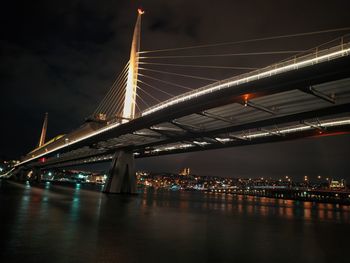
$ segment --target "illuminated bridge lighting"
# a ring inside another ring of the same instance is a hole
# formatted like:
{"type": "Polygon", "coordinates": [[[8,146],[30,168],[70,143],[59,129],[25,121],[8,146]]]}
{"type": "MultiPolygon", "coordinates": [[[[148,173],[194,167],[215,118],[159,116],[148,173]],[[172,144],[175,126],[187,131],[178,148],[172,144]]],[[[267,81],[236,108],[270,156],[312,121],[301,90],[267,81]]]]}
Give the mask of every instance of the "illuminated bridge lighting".
{"type": "Polygon", "coordinates": [[[170,146],[160,147],[155,149],[151,151],[145,151],[145,153],[153,153],[169,151],[181,149],[185,149],[187,148],[194,147],[194,145],[192,144],[177,144],[179,145],[170,146]]]}
{"type": "MultiPolygon", "coordinates": [[[[275,136],[277,133],[282,135],[287,134],[305,131],[315,129],[315,126],[325,127],[323,128],[332,127],[346,125],[350,125],[350,118],[336,119],[329,121],[320,122],[316,124],[311,125],[304,125],[300,124],[286,128],[280,128],[279,130],[267,132],[265,131],[259,131],[242,136],[235,136],[238,138],[251,140],[256,138],[265,137],[275,136]]],[[[37,156],[26,160],[15,165],[15,167],[31,161],[41,157],[51,152],[53,152],[86,139],[114,128],[120,125],[120,123],[115,123],[80,138],[74,141],[71,141],[66,144],[57,147],[47,152],[41,154],[37,156]]],[[[197,141],[193,141],[193,144],[180,144],[173,146],[160,147],[155,149],[151,151],[145,151],[146,154],[153,153],[163,152],[193,147],[196,145],[203,147],[209,145],[209,142],[197,141]]],[[[217,137],[216,140],[220,142],[225,143],[235,141],[235,139],[231,138],[221,138],[217,137]]],[[[135,153],[135,156],[140,155],[140,153],[135,153]]]]}
{"type": "Polygon", "coordinates": [[[193,141],[193,143],[199,145],[200,146],[204,146],[209,144],[211,143],[199,141],[193,141]]]}
{"type": "Polygon", "coordinates": [[[11,173],[16,169],[14,168],[11,169],[5,173],[1,174],[0,173],[0,178],[3,177],[5,178],[11,175],[11,173]]]}
{"type": "MultiPolygon", "coordinates": [[[[311,54],[313,57],[299,62],[295,62],[295,59],[273,65],[268,67],[235,77],[229,79],[205,86],[194,91],[187,92],[183,94],[170,99],[166,101],[156,105],[142,112],[142,116],[150,114],[168,107],[172,105],[214,92],[223,89],[249,82],[263,78],[270,77],[274,75],[304,67],[310,66],[338,58],[344,56],[348,56],[350,51],[350,47],[344,48],[344,46],[349,46],[349,44],[337,46],[328,50],[324,50],[319,52],[315,58],[315,53],[311,54]]],[[[310,54],[303,57],[310,57],[310,54]]]]}
{"type": "MultiPolygon", "coordinates": [[[[286,128],[277,130],[279,131],[275,131],[273,132],[277,132],[280,134],[286,134],[298,132],[315,129],[314,126],[304,126],[297,125],[299,126],[294,126],[286,128]]],[[[322,127],[331,127],[345,125],[350,125],[350,119],[345,119],[347,120],[337,120],[320,123],[318,124],[322,127]]],[[[245,138],[252,139],[262,137],[270,136],[274,136],[275,134],[268,132],[259,132],[255,133],[244,136],[245,138]]]]}
{"type": "MultiPolygon", "coordinates": [[[[325,62],[344,56],[349,56],[350,52],[350,43],[327,49],[291,60],[272,65],[265,68],[231,78],[211,84],[190,92],[185,93],[145,110],[141,115],[144,116],[166,108],[172,105],[214,92],[263,78],[266,78],[274,75],[325,62]]],[[[273,130],[269,131],[261,130],[244,135],[237,135],[235,137],[223,138],[217,133],[215,140],[218,142],[224,143],[239,139],[252,139],[267,136],[272,136],[297,132],[314,129],[319,127],[320,129],[330,127],[350,124],[350,119],[338,119],[321,123],[315,123],[311,125],[305,123],[283,128],[277,131],[273,130]]],[[[46,150],[38,153],[31,152],[30,156],[15,165],[17,167],[48,155],[52,153],[76,144],[83,141],[112,130],[124,123],[114,122],[97,130],[89,132],[79,137],[73,138],[67,135],[54,141],[52,145],[48,144],[46,150]]],[[[200,146],[204,147],[208,144],[212,144],[216,142],[212,142],[194,141],[189,144],[180,144],[158,148],[152,151],[169,151],[186,148],[200,146]]],[[[163,127],[153,124],[150,129],[167,131],[172,128],[163,127]]],[[[120,146],[113,145],[116,149],[120,146]]],[[[174,129],[176,132],[178,129],[174,129]]]]}
{"type": "Polygon", "coordinates": [[[323,123],[322,122],[322,126],[327,127],[337,126],[342,125],[349,125],[350,123],[350,119],[346,119],[344,120],[334,121],[323,123]]]}
{"type": "MultiPolygon", "coordinates": [[[[275,136],[277,133],[282,135],[287,134],[301,132],[309,130],[315,130],[315,125],[309,126],[311,125],[304,125],[298,124],[300,125],[291,126],[287,128],[283,128],[273,131],[274,130],[268,131],[261,131],[253,132],[247,135],[241,136],[234,136],[237,138],[244,140],[244,139],[249,140],[264,137],[268,137],[275,136]]],[[[205,142],[193,141],[193,144],[182,144],[171,146],[166,146],[157,148],[151,151],[145,151],[146,154],[155,153],[165,152],[175,150],[179,150],[192,147],[195,147],[195,145],[202,146],[206,146],[212,143],[205,142]]],[[[329,121],[321,122],[320,121],[318,125],[325,128],[328,127],[332,127],[346,125],[350,125],[350,118],[342,119],[337,119],[329,121]]],[[[231,138],[222,138],[216,137],[215,139],[220,142],[225,143],[237,141],[237,139],[231,138]]]]}
{"type": "Polygon", "coordinates": [[[216,137],[215,139],[218,141],[223,143],[232,141],[232,139],[230,138],[222,138],[216,137]]]}
{"type": "Polygon", "coordinates": [[[92,137],[99,134],[103,133],[112,129],[122,124],[118,123],[112,123],[114,124],[109,125],[98,130],[90,133],[75,140],[74,141],[66,140],[66,143],[62,145],[56,147],[48,151],[23,161],[13,166],[15,166],[15,167],[19,166],[36,159],[48,154],[66,147],[77,143],[84,140],[92,137]]]}

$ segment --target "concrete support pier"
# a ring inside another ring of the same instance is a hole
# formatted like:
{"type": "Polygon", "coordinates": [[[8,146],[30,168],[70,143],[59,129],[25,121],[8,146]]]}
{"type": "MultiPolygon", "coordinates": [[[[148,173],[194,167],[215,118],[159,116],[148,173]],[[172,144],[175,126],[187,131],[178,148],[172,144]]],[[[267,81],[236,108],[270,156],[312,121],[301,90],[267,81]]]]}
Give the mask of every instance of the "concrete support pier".
{"type": "Polygon", "coordinates": [[[41,180],[41,169],[40,169],[36,167],[34,167],[32,171],[33,171],[31,178],[31,181],[40,182],[41,180]]]}
{"type": "Polygon", "coordinates": [[[120,151],[116,152],[113,158],[110,169],[108,173],[108,177],[104,187],[103,192],[108,193],[117,193],[136,194],[136,176],[134,164],[134,157],[132,152],[120,151]]]}
{"type": "Polygon", "coordinates": [[[25,170],[21,168],[17,169],[12,173],[11,179],[12,178],[17,181],[22,182],[26,180],[27,178],[28,171],[25,170]]]}

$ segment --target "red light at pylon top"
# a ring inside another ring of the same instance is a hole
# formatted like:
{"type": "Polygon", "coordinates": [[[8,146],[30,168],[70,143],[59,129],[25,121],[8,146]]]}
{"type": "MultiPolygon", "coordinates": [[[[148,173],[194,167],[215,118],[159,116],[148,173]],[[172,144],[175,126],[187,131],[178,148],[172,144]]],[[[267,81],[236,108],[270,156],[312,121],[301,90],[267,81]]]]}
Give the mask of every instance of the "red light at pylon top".
{"type": "Polygon", "coordinates": [[[145,11],[140,8],[138,10],[138,14],[141,15],[145,13],[145,11]]]}

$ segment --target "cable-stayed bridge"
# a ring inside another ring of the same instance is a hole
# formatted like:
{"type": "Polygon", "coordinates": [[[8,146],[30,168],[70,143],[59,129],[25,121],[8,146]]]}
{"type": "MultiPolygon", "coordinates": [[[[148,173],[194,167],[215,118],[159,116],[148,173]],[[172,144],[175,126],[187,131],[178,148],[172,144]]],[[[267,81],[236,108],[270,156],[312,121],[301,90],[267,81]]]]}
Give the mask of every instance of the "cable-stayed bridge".
{"type": "MultiPolygon", "coordinates": [[[[136,192],[134,163],[135,158],[248,145],[346,133],[350,132],[350,39],[347,35],[313,49],[294,54],[291,58],[257,69],[253,67],[234,67],[224,66],[220,68],[248,71],[225,79],[219,80],[206,76],[167,71],[162,68],[168,67],[205,67],[210,70],[221,66],[163,63],[162,61],[182,56],[161,56],[149,57],[150,52],[140,51],[140,36],[142,11],[140,9],[134,31],[130,58],[106,95],[93,113],[82,126],[68,134],[59,136],[44,144],[42,138],[45,138],[47,119],[45,121],[39,146],[25,156],[17,166],[17,171],[33,170],[37,177],[39,169],[45,169],[111,160],[108,182],[105,186],[105,192],[136,192]],[[158,77],[157,73],[170,75],[174,78],[190,78],[210,83],[196,89],[158,77]],[[184,92],[180,94],[173,94],[163,87],[171,85],[184,92]],[[166,100],[159,100],[154,93],[169,96],[166,100]]],[[[233,56],[254,55],[252,56],[266,55],[265,52],[239,53],[221,54],[227,61],[233,56]]],[[[269,52],[279,54],[294,53],[290,51],[269,52]]],[[[182,57],[192,58],[196,55],[183,55],[182,57]]],[[[202,54],[196,57],[214,56],[202,54]]]]}

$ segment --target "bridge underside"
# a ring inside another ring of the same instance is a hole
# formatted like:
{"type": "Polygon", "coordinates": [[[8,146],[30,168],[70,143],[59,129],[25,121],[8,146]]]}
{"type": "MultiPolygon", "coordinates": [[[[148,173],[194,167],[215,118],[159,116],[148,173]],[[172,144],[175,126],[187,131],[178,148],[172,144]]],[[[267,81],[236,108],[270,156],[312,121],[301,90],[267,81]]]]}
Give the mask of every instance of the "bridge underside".
{"type": "Polygon", "coordinates": [[[136,191],[136,184],[134,168],[134,158],[139,158],[178,153],[249,145],[261,143],[276,142],[303,138],[350,133],[350,56],[345,56],[335,60],[313,65],[270,77],[245,82],[235,86],[231,86],[178,102],[125,123],[87,123],[75,131],[37,149],[28,154],[18,166],[18,170],[32,170],[71,166],[90,163],[112,161],[108,181],[104,188],[106,192],[120,193],[125,192],[132,193],[136,191]]]}
{"type": "Polygon", "coordinates": [[[264,78],[241,84],[193,98],[138,118],[126,123],[88,124],[50,144],[31,153],[20,165],[30,167],[56,167],[111,160],[115,153],[121,151],[132,152],[135,158],[140,158],[168,154],[239,146],[309,137],[346,133],[350,131],[350,57],[346,56],[338,59],[288,72],[268,78],[264,78]],[[40,157],[45,157],[44,161],[38,163],[40,157]]]}
{"type": "Polygon", "coordinates": [[[110,161],[115,153],[122,149],[127,149],[134,153],[135,158],[139,158],[176,153],[249,145],[261,143],[274,142],[310,137],[341,134],[350,132],[350,77],[340,80],[328,82],[306,88],[302,87],[280,92],[267,92],[259,94],[250,93],[246,101],[241,95],[229,98],[232,102],[225,105],[204,110],[144,127],[125,134],[91,144],[48,159],[41,166],[57,167],[88,163],[110,161]]]}

